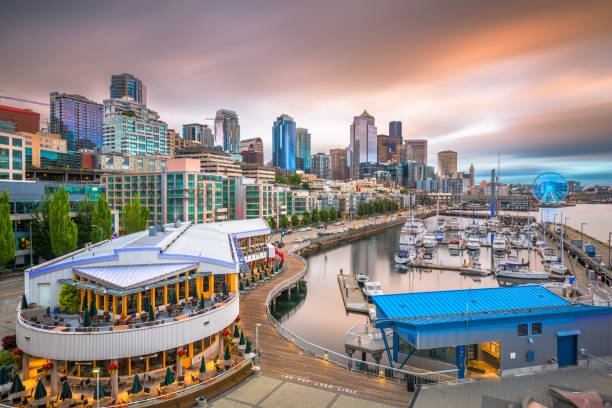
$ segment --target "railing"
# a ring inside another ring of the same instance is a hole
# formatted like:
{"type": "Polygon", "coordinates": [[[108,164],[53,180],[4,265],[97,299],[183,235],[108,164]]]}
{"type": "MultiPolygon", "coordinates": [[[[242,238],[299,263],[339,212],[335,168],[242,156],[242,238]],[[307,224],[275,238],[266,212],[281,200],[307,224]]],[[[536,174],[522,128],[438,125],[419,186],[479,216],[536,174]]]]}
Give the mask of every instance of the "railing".
{"type": "Polygon", "coordinates": [[[603,371],[608,374],[612,374],[612,362],[603,359],[599,357],[593,355],[589,353],[585,350],[581,348],[580,353],[587,357],[587,367],[595,369],[599,369],[603,371]]]}
{"type": "Polygon", "coordinates": [[[241,272],[245,275],[249,275],[250,271],[247,265],[243,254],[237,239],[233,234],[232,238],[234,246],[236,250],[236,253],[238,257],[239,265],[241,272]]]}
{"type": "Polygon", "coordinates": [[[306,353],[324,360],[349,370],[392,380],[406,382],[411,382],[417,384],[437,384],[447,382],[457,382],[457,369],[446,370],[433,372],[421,372],[405,370],[361,360],[355,359],[309,342],[282,326],[272,315],[270,308],[270,304],[273,299],[286,288],[294,284],[303,278],[307,271],[306,262],[301,256],[293,255],[305,264],[303,269],[297,274],[277,284],[268,294],[266,301],[267,312],[269,323],[276,329],[279,334],[306,353]]]}
{"type": "MultiPolygon", "coordinates": [[[[377,350],[385,349],[382,333],[379,329],[373,328],[367,323],[360,323],[355,325],[346,332],[345,345],[347,346],[351,345],[360,347],[364,349],[377,350]]],[[[392,329],[387,328],[385,331],[385,336],[389,342],[391,341],[390,336],[392,336],[392,329]]]]}

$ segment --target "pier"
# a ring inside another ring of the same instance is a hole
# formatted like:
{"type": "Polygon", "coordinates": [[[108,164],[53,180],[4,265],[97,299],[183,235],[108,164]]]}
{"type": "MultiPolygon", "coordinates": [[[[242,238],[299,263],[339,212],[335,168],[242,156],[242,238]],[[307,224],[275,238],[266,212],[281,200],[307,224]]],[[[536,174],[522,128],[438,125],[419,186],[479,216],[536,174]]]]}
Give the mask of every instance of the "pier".
{"type": "Polygon", "coordinates": [[[345,275],[341,273],[337,275],[337,278],[345,309],[347,313],[357,313],[370,315],[370,310],[375,310],[374,305],[369,304],[365,298],[361,289],[355,280],[353,275],[345,275]]]}

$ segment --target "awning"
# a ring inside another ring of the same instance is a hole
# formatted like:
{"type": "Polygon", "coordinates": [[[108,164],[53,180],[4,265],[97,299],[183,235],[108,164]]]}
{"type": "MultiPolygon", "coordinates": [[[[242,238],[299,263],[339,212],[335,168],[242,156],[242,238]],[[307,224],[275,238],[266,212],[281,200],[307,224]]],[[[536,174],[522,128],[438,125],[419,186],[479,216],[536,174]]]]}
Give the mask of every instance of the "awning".
{"type": "Polygon", "coordinates": [[[135,265],[117,265],[93,267],[75,267],[73,270],[74,273],[108,288],[120,290],[127,290],[132,288],[146,286],[154,283],[198,268],[198,263],[161,263],[159,264],[135,265]]]}
{"type": "Polygon", "coordinates": [[[573,330],[569,331],[563,331],[557,332],[557,336],[559,337],[575,335],[581,334],[580,330],[573,330]]]}

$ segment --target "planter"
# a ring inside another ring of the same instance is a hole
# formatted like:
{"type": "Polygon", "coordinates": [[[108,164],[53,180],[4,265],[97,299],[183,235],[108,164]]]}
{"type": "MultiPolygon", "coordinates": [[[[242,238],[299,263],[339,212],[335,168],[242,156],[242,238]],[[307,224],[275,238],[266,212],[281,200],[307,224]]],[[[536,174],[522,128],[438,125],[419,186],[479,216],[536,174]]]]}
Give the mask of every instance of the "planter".
{"type": "Polygon", "coordinates": [[[201,397],[196,398],[196,403],[198,407],[206,407],[207,405],[207,399],[203,396],[199,396],[201,397]]]}

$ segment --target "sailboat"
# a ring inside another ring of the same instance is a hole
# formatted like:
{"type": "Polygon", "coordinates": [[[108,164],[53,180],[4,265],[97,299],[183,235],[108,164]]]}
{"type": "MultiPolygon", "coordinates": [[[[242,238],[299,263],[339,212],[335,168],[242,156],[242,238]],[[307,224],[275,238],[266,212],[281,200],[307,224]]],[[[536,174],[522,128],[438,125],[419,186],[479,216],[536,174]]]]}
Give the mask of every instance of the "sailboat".
{"type": "MultiPolygon", "coordinates": [[[[506,264],[499,265],[496,271],[496,277],[517,279],[538,280],[544,280],[549,278],[549,272],[538,272],[533,270],[527,269],[520,269],[516,266],[512,267],[513,266],[508,267],[510,262],[510,256],[506,264]]],[[[531,244],[529,241],[528,251],[529,257],[531,253],[531,244]]],[[[529,260],[528,258],[527,267],[529,264],[529,260]]]]}
{"type": "Polygon", "coordinates": [[[568,269],[564,263],[564,229],[562,226],[561,231],[561,246],[560,250],[561,254],[561,258],[551,264],[548,269],[551,272],[556,274],[563,275],[563,276],[568,273],[568,269]]]}

